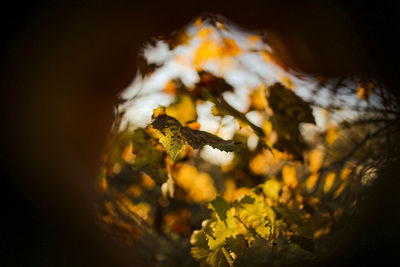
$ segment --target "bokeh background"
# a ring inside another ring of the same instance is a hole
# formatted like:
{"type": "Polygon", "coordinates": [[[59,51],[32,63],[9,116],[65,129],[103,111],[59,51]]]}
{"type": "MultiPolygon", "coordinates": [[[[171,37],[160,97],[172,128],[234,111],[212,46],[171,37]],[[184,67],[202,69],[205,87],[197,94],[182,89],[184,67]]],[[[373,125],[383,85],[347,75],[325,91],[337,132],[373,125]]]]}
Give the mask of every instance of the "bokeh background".
{"type": "MultiPolygon", "coordinates": [[[[283,3],[276,1],[234,1],[229,4],[215,1],[203,1],[197,4],[180,1],[135,3],[125,2],[90,1],[86,3],[41,1],[30,3],[16,1],[8,5],[2,18],[4,45],[2,52],[2,112],[1,161],[4,180],[2,197],[4,225],[2,231],[2,261],[9,266],[89,266],[93,265],[116,266],[131,266],[140,263],[140,253],[134,254],[134,250],[128,250],[99,229],[92,203],[96,200],[95,186],[101,161],[113,120],[113,108],[119,94],[132,80],[137,70],[136,57],[143,43],[155,36],[171,32],[205,11],[222,14],[246,29],[264,29],[271,33],[270,43],[286,66],[302,72],[329,77],[356,74],[376,77],[390,91],[398,97],[398,62],[396,16],[399,4],[392,2],[370,4],[359,1],[342,2],[336,1],[321,2],[283,3]]],[[[394,163],[382,174],[381,181],[365,202],[369,210],[355,225],[354,236],[329,264],[358,264],[363,260],[376,263],[395,258],[398,236],[398,164],[394,163]]]]}

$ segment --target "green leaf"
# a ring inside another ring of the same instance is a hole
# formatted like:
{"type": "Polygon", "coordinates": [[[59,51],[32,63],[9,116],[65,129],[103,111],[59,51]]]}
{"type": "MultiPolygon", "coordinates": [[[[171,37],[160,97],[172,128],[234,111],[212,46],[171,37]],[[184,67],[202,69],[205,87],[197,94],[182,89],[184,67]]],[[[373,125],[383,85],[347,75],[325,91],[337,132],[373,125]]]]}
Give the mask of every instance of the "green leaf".
{"type": "Polygon", "coordinates": [[[308,103],[298,96],[294,91],[287,88],[280,83],[276,83],[267,89],[269,94],[267,98],[269,105],[274,112],[274,113],[278,113],[282,116],[286,117],[297,122],[316,123],[313,115],[312,110],[308,103]]]}
{"type": "Polygon", "coordinates": [[[217,214],[219,219],[223,221],[225,221],[227,217],[227,213],[229,209],[229,207],[225,200],[220,196],[217,197],[217,198],[210,202],[210,205],[217,214]]]}
{"type": "Polygon", "coordinates": [[[227,259],[224,254],[222,249],[218,249],[211,252],[206,261],[209,265],[209,266],[216,267],[229,267],[230,265],[227,259]]]}
{"type": "Polygon", "coordinates": [[[227,247],[238,255],[242,254],[248,247],[248,243],[244,235],[242,234],[238,234],[240,235],[236,235],[236,237],[228,237],[226,240],[227,247]]]}
{"type": "Polygon", "coordinates": [[[157,144],[145,130],[141,128],[137,128],[133,133],[132,138],[132,152],[137,155],[134,162],[132,165],[133,170],[138,171],[142,171],[149,175],[153,179],[159,184],[163,183],[167,180],[168,176],[165,159],[166,155],[162,150],[157,148],[157,144]]]}
{"type": "Polygon", "coordinates": [[[194,231],[190,239],[190,242],[192,246],[191,249],[191,254],[196,260],[201,261],[206,259],[209,255],[211,251],[209,250],[208,246],[208,242],[206,236],[203,231],[197,230],[195,231],[194,231]]]}
{"type": "Polygon", "coordinates": [[[316,123],[310,107],[308,103],[303,100],[291,90],[286,88],[281,83],[276,83],[268,88],[268,94],[267,99],[270,107],[274,114],[271,119],[274,128],[278,134],[278,139],[274,146],[277,149],[292,155],[294,159],[302,160],[303,156],[303,152],[306,147],[303,137],[300,132],[299,127],[301,122],[310,123],[316,123]]]}
{"type": "Polygon", "coordinates": [[[252,239],[256,238],[269,239],[274,230],[275,217],[275,212],[261,198],[254,194],[249,194],[251,195],[247,195],[235,203],[236,209],[236,217],[245,227],[253,237],[252,239]]]}

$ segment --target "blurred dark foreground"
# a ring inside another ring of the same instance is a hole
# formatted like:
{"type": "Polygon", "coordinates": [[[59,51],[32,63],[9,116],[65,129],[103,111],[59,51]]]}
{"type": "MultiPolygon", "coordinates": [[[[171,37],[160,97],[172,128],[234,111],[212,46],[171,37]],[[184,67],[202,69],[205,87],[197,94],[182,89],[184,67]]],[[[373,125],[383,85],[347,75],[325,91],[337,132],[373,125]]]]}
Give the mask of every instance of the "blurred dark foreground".
{"type": "MultiPolygon", "coordinates": [[[[136,57],[141,45],[152,37],[178,29],[204,11],[219,13],[248,29],[261,28],[273,33],[274,38],[271,43],[286,65],[300,71],[332,77],[341,75],[358,74],[376,77],[399,99],[399,58],[396,21],[400,5],[390,1],[377,4],[368,4],[362,1],[346,2],[330,2],[308,1],[292,3],[250,0],[227,3],[211,1],[193,2],[165,1],[135,4],[131,1],[122,2],[92,1],[77,3],[66,1],[37,1],[33,3],[16,2],[3,11],[3,36],[5,40],[2,58],[2,110],[1,163],[3,180],[2,187],[2,244],[0,265],[8,266],[141,266],[140,255],[135,255],[106,235],[97,227],[94,214],[95,186],[100,160],[113,119],[113,107],[118,93],[132,80],[136,70],[136,57]]],[[[396,262],[399,236],[399,162],[395,162],[383,171],[374,189],[364,202],[365,215],[355,219],[352,235],[344,246],[337,249],[324,266],[357,266],[365,262],[382,265],[396,262]]]]}

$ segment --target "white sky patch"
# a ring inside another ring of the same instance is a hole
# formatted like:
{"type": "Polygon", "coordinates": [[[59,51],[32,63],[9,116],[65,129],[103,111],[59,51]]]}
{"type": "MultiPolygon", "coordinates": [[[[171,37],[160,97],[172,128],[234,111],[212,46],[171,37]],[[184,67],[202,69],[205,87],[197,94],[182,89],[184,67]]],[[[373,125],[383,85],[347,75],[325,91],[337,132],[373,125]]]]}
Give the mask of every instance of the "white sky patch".
{"type": "Polygon", "coordinates": [[[211,162],[214,164],[221,165],[225,165],[231,162],[232,159],[234,154],[231,152],[226,152],[215,149],[209,146],[205,146],[202,150],[200,155],[201,155],[202,158],[211,162]]]}
{"type": "Polygon", "coordinates": [[[166,61],[171,55],[170,51],[167,44],[163,42],[157,42],[155,47],[147,47],[145,48],[143,53],[145,58],[146,58],[149,63],[153,63],[160,64],[166,61]]]}

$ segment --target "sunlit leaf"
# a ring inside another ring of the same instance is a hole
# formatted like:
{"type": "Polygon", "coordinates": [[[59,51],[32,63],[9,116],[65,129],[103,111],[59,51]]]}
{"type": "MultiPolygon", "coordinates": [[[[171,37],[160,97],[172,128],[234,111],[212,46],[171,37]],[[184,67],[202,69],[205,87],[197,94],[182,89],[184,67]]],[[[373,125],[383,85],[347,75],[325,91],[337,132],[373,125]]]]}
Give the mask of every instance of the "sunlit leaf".
{"type": "Polygon", "coordinates": [[[345,165],[341,172],[340,177],[343,181],[344,180],[348,179],[350,175],[354,168],[354,162],[349,162],[349,163],[345,165]]]}
{"type": "Polygon", "coordinates": [[[306,187],[307,191],[309,191],[313,190],[319,178],[319,174],[318,173],[314,173],[312,174],[307,178],[306,183],[306,187]]]}
{"type": "Polygon", "coordinates": [[[261,83],[259,87],[255,90],[249,94],[250,102],[250,109],[252,109],[260,111],[264,111],[266,108],[266,101],[265,92],[266,88],[264,83],[261,83]]]}
{"type": "Polygon", "coordinates": [[[237,217],[240,218],[240,221],[245,227],[253,237],[260,237],[265,239],[269,239],[274,229],[275,213],[272,208],[270,208],[266,202],[264,202],[259,198],[253,195],[246,195],[239,200],[236,205],[239,207],[236,211],[237,217]]]}
{"type": "Polygon", "coordinates": [[[328,145],[332,145],[335,141],[337,138],[339,134],[338,133],[338,129],[336,127],[332,126],[327,129],[325,137],[326,142],[328,145]]]}
{"type": "Polygon", "coordinates": [[[340,196],[346,187],[346,183],[342,183],[336,191],[334,192],[333,197],[334,198],[336,199],[337,198],[340,196]]]}
{"type": "Polygon", "coordinates": [[[184,151],[186,145],[190,146],[194,149],[199,149],[205,145],[209,145],[217,149],[228,152],[234,151],[237,145],[234,141],[230,141],[224,140],[214,135],[204,131],[196,130],[181,125],[178,120],[170,116],[166,115],[164,106],[154,110],[151,126],[159,132],[159,140],[166,150],[169,155],[173,160],[177,160],[182,152],[184,151]]]}
{"type": "Polygon", "coordinates": [[[322,165],[323,161],[324,154],[322,150],[318,149],[313,149],[315,150],[311,150],[309,154],[309,166],[310,172],[314,174],[315,173],[319,170],[322,165]]]}
{"type": "Polygon", "coordinates": [[[211,252],[208,247],[208,242],[206,236],[203,231],[202,231],[197,230],[192,233],[190,240],[191,245],[191,255],[197,260],[201,262],[207,258],[211,252]]]}
{"type": "Polygon", "coordinates": [[[336,174],[334,172],[330,172],[330,174],[329,172],[325,178],[325,183],[323,189],[324,193],[328,193],[331,189],[335,180],[336,174]]]}
{"type": "Polygon", "coordinates": [[[280,190],[281,190],[282,184],[278,181],[274,179],[270,179],[265,182],[263,186],[263,190],[264,194],[272,200],[275,201],[278,199],[280,190]]]}
{"type": "Polygon", "coordinates": [[[261,175],[265,173],[268,168],[268,161],[265,155],[263,154],[258,154],[250,161],[249,166],[252,172],[258,175],[261,175]]]}
{"type": "Polygon", "coordinates": [[[232,57],[239,55],[242,51],[233,39],[227,38],[223,38],[222,41],[216,41],[209,37],[216,31],[211,28],[204,28],[199,31],[197,35],[204,40],[201,44],[197,49],[194,55],[194,60],[193,62],[195,66],[199,67],[203,64],[210,60],[216,60],[221,62],[222,64],[225,60],[225,63],[232,62],[232,57]]]}
{"type": "Polygon", "coordinates": [[[194,166],[187,164],[182,164],[174,175],[177,185],[185,191],[187,195],[189,201],[193,201],[198,203],[203,202],[207,202],[213,200],[217,195],[213,180],[208,173],[198,171],[194,166]],[[201,188],[201,190],[198,189],[201,188]]]}
{"type": "Polygon", "coordinates": [[[282,175],[285,186],[286,185],[290,188],[294,188],[298,186],[299,183],[296,172],[296,168],[294,166],[286,165],[285,165],[282,170],[282,175]]]}
{"type": "Polygon", "coordinates": [[[176,101],[166,108],[166,114],[178,120],[183,125],[189,122],[197,120],[197,113],[195,104],[192,98],[188,95],[179,95],[176,100],[176,101]]]}

